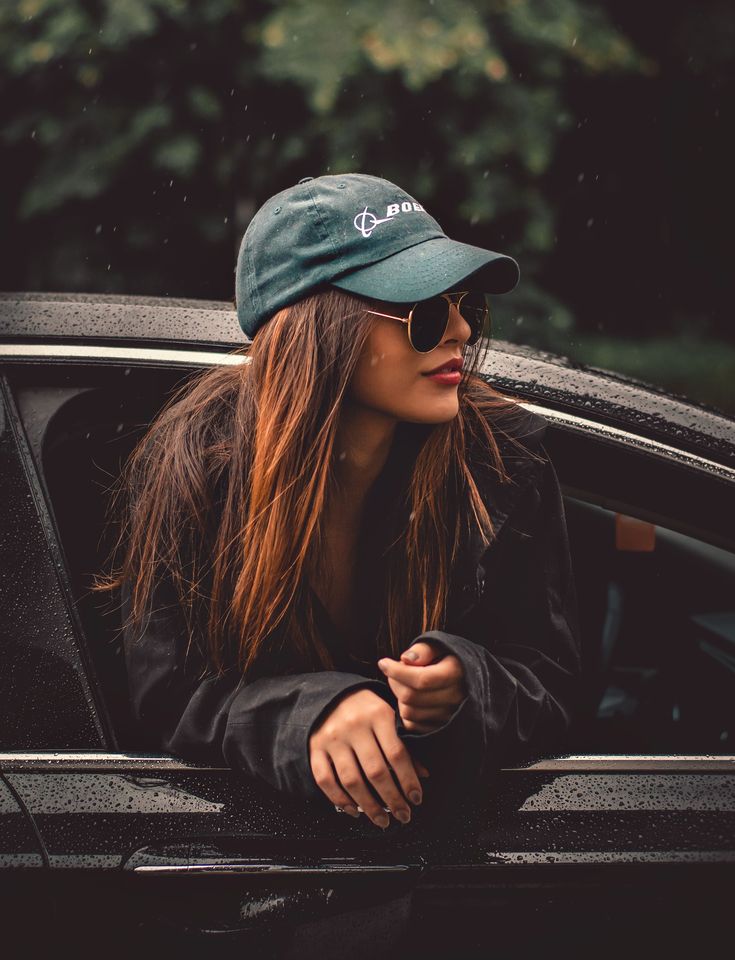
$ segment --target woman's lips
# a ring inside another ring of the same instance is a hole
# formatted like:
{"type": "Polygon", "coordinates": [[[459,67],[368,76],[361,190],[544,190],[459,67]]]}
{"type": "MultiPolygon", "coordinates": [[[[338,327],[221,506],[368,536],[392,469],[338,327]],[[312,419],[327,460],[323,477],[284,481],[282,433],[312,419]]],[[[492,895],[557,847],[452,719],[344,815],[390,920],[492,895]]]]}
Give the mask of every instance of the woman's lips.
{"type": "Polygon", "coordinates": [[[431,374],[421,374],[426,378],[445,385],[457,385],[461,380],[461,371],[452,371],[450,372],[443,372],[431,374]]]}

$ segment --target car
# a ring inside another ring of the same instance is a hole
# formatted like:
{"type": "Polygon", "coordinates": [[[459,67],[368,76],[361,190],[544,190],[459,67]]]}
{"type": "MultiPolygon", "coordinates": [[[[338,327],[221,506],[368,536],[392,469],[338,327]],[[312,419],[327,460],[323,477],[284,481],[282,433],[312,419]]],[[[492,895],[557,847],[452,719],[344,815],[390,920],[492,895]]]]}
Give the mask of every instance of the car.
{"type": "Polygon", "coordinates": [[[361,820],[311,811],[227,768],[205,766],[141,749],[130,716],[116,610],[89,586],[109,556],[113,532],[105,522],[110,490],[133,447],[173,390],[208,366],[243,362],[244,338],[230,303],[107,295],[9,293],[0,295],[1,600],[0,721],[0,912],[3,941],[28,948],[66,945],[110,956],[148,949],[208,950],[206,956],[374,956],[376,950],[420,957],[538,956],[539,950],[586,956],[707,953],[728,936],[735,864],[735,421],[724,414],[624,376],[520,345],[495,340],[482,366],[482,377],[550,422],[545,441],[561,483],[579,604],[585,695],[569,737],[569,752],[499,771],[482,807],[457,804],[453,817],[433,821],[418,808],[409,826],[392,822],[384,834],[361,820]]]}

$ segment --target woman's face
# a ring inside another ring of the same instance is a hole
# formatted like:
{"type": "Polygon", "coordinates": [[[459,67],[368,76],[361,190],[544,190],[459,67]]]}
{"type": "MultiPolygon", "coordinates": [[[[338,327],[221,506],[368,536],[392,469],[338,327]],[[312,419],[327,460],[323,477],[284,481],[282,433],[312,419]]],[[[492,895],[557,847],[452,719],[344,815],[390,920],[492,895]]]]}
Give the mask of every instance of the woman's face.
{"type": "MultiPolygon", "coordinates": [[[[439,345],[429,353],[417,353],[412,347],[407,336],[407,325],[396,320],[369,314],[368,318],[374,324],[352,377],[348,393],[352,401],[402,421],[422,423],[436,423],[445,422],[457,416],[459,409],[457,385],[426,377],[426,373],[452,360],[463,357],[465,344],[473,331],[452,302],[447,329],[439,345]]],[[[407,317],[411,305],[376,302],[373,307],[377,311],[399,317],[407,317]]]]}

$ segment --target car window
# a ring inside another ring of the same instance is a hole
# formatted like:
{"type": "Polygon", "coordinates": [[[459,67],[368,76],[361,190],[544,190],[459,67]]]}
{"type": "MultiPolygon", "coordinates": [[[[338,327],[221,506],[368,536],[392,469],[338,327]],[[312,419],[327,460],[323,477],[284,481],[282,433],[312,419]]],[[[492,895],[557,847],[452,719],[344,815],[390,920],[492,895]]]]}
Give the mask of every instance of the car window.
{"type": "Polygon", "coordinates": [[[36,508],[42,497],[34,483],[22,429],[4,379],[0,374],[0,539],[2,543],[2,566],[0,570],[0,750],[97,748],[105,744],[77,641],[71,611],[60,580],[59,558],[54,556],[52,535],[36,508]]]}
{"type": "Polygon", "coordinates": [[[575,751],[585,753],[731,753],[735,723],[735,552],[637,517],[567,495],[565,505],[584,642],[585,685],[584,706],[575,731],[575,751]]]}
{"type": "MultiPolygon", "coordinates": [[[[659,752],[731,753],[735,694],[735,554],[720,521],[721,504],[731,502],[731,489],[719,478],[686,470],[676,459],[644,457],[641,452],[569,435],[552,426],[547,444],[562,485],[580,612],[585,676],[583,704],[572,735],[572,749],[582,753],[659,752]]],[[[102,569],[113,542],[103,523],[109,488],[149,422],[177,386],[194,371],[168,368],[112,367],[30,367],[15,370],[14,391],[46,488],[67,559],[74,598],[122,746],[134,750],[138,745],[127,712],[126,684],[119,637],[119,619],[109,601],[88,593],[92,575],[102,569]]]]}
{"type": "Polygon", "coordinates": [[[119,599],[90,591],[94,576],[107,571],[107,564],[118,530],[105,521],[111,487],[140,436],[182,377],[181,369],[135,368],[119,366],[70,366],[32,365],[11,370],[12,387],[37,469],[57,528],[68,574],[70,588],[88,650],[118,742],[123,748],[138,749],[128,707],[127,688],[120,632],[119,599]]]}

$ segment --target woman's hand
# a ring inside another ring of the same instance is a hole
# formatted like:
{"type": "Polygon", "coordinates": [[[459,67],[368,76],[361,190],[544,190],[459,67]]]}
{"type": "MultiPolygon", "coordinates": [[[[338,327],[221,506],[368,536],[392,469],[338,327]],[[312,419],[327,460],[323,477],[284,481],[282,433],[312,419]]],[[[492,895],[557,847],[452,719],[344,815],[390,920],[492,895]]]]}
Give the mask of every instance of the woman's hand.
{"type": "Polygon", "coordinates": [[[418,775],[428,776],[428,771],[418,760],[414,761],[396,732],[394,709],[380,696],[368,689],[361,689],[343,697],[312,733],[309,739],[311,769],[317,785],[333,803],[355,817],[359,816],[359,806],[373,822],[385,830],[391,819],[373,796],[366,781],[370,783],[396,818],[407,824],[412,816],[407,798],[414,804],[421,804],[423,792],[418,775]],[[396,785],[393,773],[401,786],[396,785]]]}
{"type": "Polygon", "coordinates": [[[467,694],[463,668],[460,660],[454,654],[443,654],[440,647],[429,642],[419,641],[401,654],[401,659],[382,658],[378,663],[398,701],[400,716],[407,730],[418,733],[431,732],[446,723],[467,694]]]}

